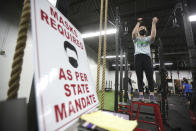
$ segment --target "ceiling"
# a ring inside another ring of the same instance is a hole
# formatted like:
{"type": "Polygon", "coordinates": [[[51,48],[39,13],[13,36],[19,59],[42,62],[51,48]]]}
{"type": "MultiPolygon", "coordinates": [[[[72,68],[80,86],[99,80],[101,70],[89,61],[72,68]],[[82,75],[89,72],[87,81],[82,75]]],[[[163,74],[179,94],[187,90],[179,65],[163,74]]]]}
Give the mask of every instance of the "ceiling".
{"type": "MultiPolygon", "coordinates": [[[[121,22],[121,26],[124,27],[126,21],[128,28],[128,34],[121,35],[121,48],[128,53],[128,62],[130,65],[131,69],[133,69],[134,57],[134,48],[133,43],[131,37],[131,33],[136,23],[136,19],[141,16],[144,20],[144,23],[150,31],[151,27],[152,18],[155,16],[159,18],[159,21],[157,25],[157,38],[161,38],[163,44],[163,48],[164,60],[166,63],[170,62],[175,63],[171,66],[167,66],[168,69],[175,70],[179,69],[182,70],[190,70],[189,62],[186,39],[184,31],[184,27],[182,19],[182,13],[178,10],[177,10],[174,18],[173,12],[176,4],[182,0],[109,0],[108,15],[108,28],[115,28],[113,24],[115,24],[115,17],[116,7],[119,7],[120,16],[121,22]],[[173,24],[173,20],[175,17],[177,20],[177,24],[173,24]]],[[[99,24],[100,0],[57,0],[56,6],[76,27],[81,33],[92,32],[99,30],[99,24]]],[[[115,35],[107,35],[107,55],[115,55],[115,35]]],[[[87,45],[96,52],[98,51],[98,37],[91,37],[93,38],[84,39],[85,45],[87,45]]],[[[188,9],[191,14],[196,14],[196,0],[187,0],[188,5],[188,9]]],[[[158,46],[159,41],[157,39],[151,46],[152,51],[156,54],[158,53],[158,46]]],[[[192,26],[194,37],[196,40],[196,22],[192,22],[192,26]]],[[[107,62],[111,68],[109,69],[114,69],[111,65],[115,63],[115,59],[107,59],[107,62]]],[[[156,63],[158,59],[157,55],[155,55],[156,63]]]]}

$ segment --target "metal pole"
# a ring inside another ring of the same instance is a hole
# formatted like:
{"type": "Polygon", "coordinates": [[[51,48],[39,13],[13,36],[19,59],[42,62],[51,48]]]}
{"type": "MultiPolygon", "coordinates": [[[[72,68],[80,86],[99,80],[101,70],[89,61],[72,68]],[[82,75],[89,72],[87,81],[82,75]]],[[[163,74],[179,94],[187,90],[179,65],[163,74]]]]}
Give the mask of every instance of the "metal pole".
{"type": "Polygon", "coordinates": [[[107,88],[110,88],[110,80],[108,80],[108,84],[107,88]]]}
{"type": "Polygon", "coordinates": [[[167,89],[166,91],[167,87],[166,75],[166,71],[164,65],[163,50],[163,45],[161,39],[159,38],[160,47],[159,48],[160,68],[161,84],[161,106],[162,118],[164,122],[166,119],[166,110],[165,110],[167,98],[167,89]]]}
{"type": "Polygon", "coordinates": [[[114,109],[114,111],[117,112],[118,110],[118,85],[119,77],[118,79],[119,75],[119,65],[118,67],[119,61],[118,63],[119,59],[119,26],[120,22],[119,11],[119,7],[116,7],[116,18],[115,22],[117,31],[115,35],[115,45],[116,59],[115,63],[116,63],[115,78],[115,95],[114,106],[115,104],[114,109]]]}
{"type": "MultiPolygon", "coordinates": [[[[196,87],[195,89],[196,85],[196,52],[194,40],[192,29],[190,21],[188,21],[188,12],[187,1],[185,0],[183,0],[182,6],[183,12],[183,17],[184,25],[185,33],[187,44],[189,56],[190,65],[192,74],[193,84],[193,91],[191,103],[191,108],[192,110],[195,105],[196,107],[196,105],[193,104],[196,103],[196,87]]],[[[195,111],[196,113],[196,108],[195,111]]]]}
{"type": "Polygon", "coordinates": [[[111,81],[109,79],[109,87],[111,90],[111,81]]]}
{"type": "Polygon", "coordinates": [[[120,95],[119,93],[120,97],[120,102],[122,102],[123,97],[122,99],[123,92],[122,94],[123,90],[123,52],[121,40],[120,38],[120,95]]]}
{"type": "Polygon", "coordinates": [[[128,65],[127,52],[125,52],[125,80],[124,84],[125,90],[124,102],[127,102],[128,100],[128,65]]]}

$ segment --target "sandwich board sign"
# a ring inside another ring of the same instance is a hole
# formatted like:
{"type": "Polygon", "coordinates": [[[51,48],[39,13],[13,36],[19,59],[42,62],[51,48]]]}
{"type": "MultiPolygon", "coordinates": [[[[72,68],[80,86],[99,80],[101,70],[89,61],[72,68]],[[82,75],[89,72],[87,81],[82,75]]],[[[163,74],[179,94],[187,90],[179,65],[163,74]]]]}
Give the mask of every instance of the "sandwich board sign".
{"type": "Polygon", "coordinates": [[[40,131],[60,130],[64,130],[77,121],[80,116],[81,115],[95,109],[99,104],[95,88],[90,72],[85,48],[83,40],[79,31],[53,6],[46,0],[31,0],[31,20],[32,24],[33,46],[34,51],[35,71],[35,89],[38,123],[40,131]]]}

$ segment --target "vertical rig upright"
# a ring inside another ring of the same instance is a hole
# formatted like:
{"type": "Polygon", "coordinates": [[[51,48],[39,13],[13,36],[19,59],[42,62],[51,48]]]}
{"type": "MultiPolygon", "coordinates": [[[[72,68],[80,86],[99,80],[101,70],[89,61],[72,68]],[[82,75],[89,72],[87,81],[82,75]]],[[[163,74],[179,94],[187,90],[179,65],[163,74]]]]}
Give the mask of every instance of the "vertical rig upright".
{"type": "MultiPolygon", "coordinates": [[[[119,39],[120,47],[119,45],[120,49],[120,93],[119,91],[120,100],[118,101],[122,102],[123,100],[123,96],[122,98],[123,94],[123,55],[122,42],[121,44],[122,40],[121,38],[119,39]]],[[[120,30],[120,32],[121,32],[121,31],[120,30]]]]}
{"type": "Polygon", "coordinates": [[[115,92],[114,107],[114,111],[117,112],[118,110],[118,85],[119,77],[118,79],[119,75],[119,68],[118,64],[119,66],[118,60],[119,62],[119,31],[120,27],[119,29],[120,24],[119,9],[119,7],[116,7],[116,18],[115,22],[117,33],[116,31],[115,40],[115,48],[116,58],[115,62],[116,66],[115,73],[115,92]]]}
{"type": "Polygon", "coordinates": [[[196,113],[196,87],[195,89],[196,85],[196,49],[195,45],[194,40],[192,29],[190,21],[188,21],[188,17],[189,15],[187,2],[186,0],[182,0],[182,8],[181,6],[182,10],[183,14],[182,13],[183,18],[185,34],[186,38],[188,51],[190,64],[192,74],[193,84],[193,94],[191,104],[191,109],[195,108],[194,109],[195,115],[196,113]]]}
{"type": "Polygon", "coordinates": [[[167,117],[167,113],[166,115],[167,111],[166,108],[167,104],[166,106],[167,100],[167,87],[168,89],[167,85],[167,81],[166,78],[167,72],[164,65],[163,50],[163,45],[161,40],[159,37],[159,55],[160,63],[160,67],[159,71],[160,69],[161,83],[161,101],[160,108],[161,106],[162,117],[163,121],[165,121],[167,117]]]}
{"type": "Polygon", "coordinates": [[[126,50],[125,51],[125,73],[124,86],[125,91],[124,102],[127,102],[128,100],[128,61],[127,56],[128,54],[126,50]]]}

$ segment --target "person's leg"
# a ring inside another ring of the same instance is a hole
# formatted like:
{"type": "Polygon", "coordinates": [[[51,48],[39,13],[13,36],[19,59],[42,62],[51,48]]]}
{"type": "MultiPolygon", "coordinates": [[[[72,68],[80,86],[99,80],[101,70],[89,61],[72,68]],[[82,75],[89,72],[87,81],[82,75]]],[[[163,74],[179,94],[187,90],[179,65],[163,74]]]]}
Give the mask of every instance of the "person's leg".
{"type": "Polygon", "coordinates": [[[150,95],[154,95],[154,88],[153,73],[153,68],[151,58],[148,56],[146,56],[144,62],[144,69],[148,83],[148,87],[150,91],[150,95]]]}
{"type": "Polygon", "coordinates": [[[189,100],[191,103],[192,93],[192,92],[189,92],[189,100]]]}
{"type": "Polygon", "coordinates": [[[190,104],[190,94],[191,93],[187,92],[187,102],[188,100],[187,104],[190,104]]]}
{"type": "Polygon", "coordinates": [[[188,92],[185,92],[185,96],[188,101],[188,92]]]}
{"type": "Polygon", "coordinates": [[[142,59],[142,55],[136,55],[135,58],[135,69],[137,77],[138,87],[139,91],[139,95],[143,95],[143,74],[142,59]]]}
{"type": "Polygon", "coordinates": [[[150,91],[150,101],[152,102],[156,102],[154,96],[154,87],[153,72],[153,67],[151,59],[149,56],[146,56],[144,62],[144,69],[148,83],[148,87],[150,91]]]}

